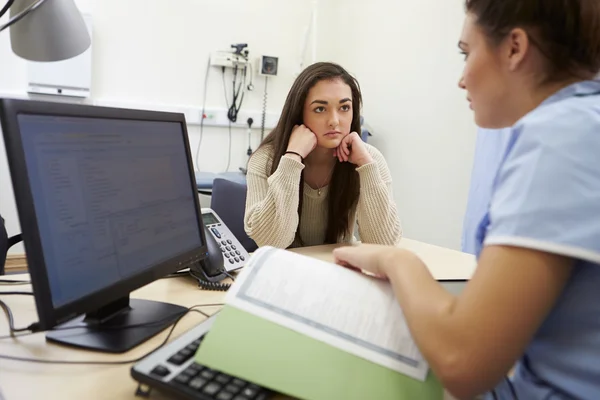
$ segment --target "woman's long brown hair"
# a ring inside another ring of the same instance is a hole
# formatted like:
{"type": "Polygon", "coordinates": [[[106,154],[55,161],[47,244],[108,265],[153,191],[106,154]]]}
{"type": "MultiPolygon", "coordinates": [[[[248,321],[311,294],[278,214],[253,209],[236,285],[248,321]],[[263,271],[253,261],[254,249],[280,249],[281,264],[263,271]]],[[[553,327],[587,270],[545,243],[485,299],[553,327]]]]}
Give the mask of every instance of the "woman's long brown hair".
{"type": "MultiPolygon", "coordinates": [[[[281,158],[286,152],[291,134],[294,126],[303,124],[303,110],[309,90],[319,82],[325,80],[335,80],[340,79],[350,87],[352,92],[353,116],[351,131],[361,134],[360,116],[362,97],[359,84],[346,70],[337,64],[326,62],[321,62],[311,65],[302,71],[295,81],[287,96],[280,118],[276,126],[263,141],[260,146],[271,145],[274,149],[272,166],[266,175],[272,175],[277,169],[281,158]]],[[[326,244],[335,244],[338,240],[351,232],[351,213],[359,198],[359,178],[354,165],[347,162],[336,162],[329,187],[328,219],[325,240],[326,244]]],[[[299,200],[299,221],[301,221],[302,215],[304,175],[302,173],[300,183],[299,200]]],[[[298,226],[296,233],[296,239],[303,245],[298,226]]]]}

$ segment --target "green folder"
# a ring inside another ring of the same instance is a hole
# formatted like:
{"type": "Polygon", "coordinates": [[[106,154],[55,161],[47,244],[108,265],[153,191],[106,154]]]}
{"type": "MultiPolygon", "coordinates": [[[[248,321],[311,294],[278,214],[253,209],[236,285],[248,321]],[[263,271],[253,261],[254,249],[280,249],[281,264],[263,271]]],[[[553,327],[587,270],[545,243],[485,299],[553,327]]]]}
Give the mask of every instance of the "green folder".
{"type": "Polygon", "coordinates": [[[407,399],[414,400],[441,400],[443,396],[443,387],[430,370],[424,382],[412,378],[331,346],[325,343],[249,313],[230,306],[225,306],[217,316],[214,324],[196,354],[195,360],[199,363],[268,388],[285,395],[309,400],[332,399],[384,400],[388,399],[399,400],[407,399]]]}

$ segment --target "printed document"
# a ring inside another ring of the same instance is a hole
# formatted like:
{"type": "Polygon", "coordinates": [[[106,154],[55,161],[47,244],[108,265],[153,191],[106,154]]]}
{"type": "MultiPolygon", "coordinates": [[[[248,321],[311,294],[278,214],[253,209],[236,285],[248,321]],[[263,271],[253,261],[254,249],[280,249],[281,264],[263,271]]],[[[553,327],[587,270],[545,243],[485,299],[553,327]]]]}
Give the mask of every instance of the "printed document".
{"type": "Polygon", "coordinates": [[[426,378],[428,367],[412,338],[400,307],[388,282],[364,275],[346,268],[288,251],[264,246],[255,252],[247,266],[233,284],[227,296],[227,304],[288,328],[375,363],[422,381],[426,378]]]}

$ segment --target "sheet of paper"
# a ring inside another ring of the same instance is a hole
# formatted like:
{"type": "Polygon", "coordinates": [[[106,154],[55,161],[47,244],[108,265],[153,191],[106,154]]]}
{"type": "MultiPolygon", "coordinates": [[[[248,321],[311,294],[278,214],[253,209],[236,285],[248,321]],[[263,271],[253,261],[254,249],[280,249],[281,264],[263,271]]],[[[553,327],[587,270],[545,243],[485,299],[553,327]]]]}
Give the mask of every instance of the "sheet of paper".
{"type": "Polygon", "coordinates": [[[427,374],[428,366],[412,339],[401,310],[396,300],[389,283],[365,276],[332,264],[283,250],[264,247],[254,253],[248,265],[235,281],[227,296],[227,304],[284,326],[365,359],[423,381],[427,374]]]}

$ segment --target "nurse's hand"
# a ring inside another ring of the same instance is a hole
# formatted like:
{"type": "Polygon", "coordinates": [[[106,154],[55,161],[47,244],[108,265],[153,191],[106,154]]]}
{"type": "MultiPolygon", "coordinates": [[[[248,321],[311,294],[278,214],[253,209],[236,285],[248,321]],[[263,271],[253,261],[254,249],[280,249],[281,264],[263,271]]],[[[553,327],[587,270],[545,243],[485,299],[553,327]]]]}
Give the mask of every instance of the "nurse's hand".
{"type": "Polygon", "coordinates": [[[396,247],[379,245],[363,244],[356,246],[349,246],[337,248],[333,252],[335,263],[342,266],[362,271],[364,273],[383,279],[388,279],[389,274],[395,269],[400,268],[406,262],[421,262],[415,254],[407,250],[396,247]]]}
{"type": "Polygon", "coordinates": [[[335,150],[334,148],[333,156],[338,158],[339,162],[349,162],[360,167],[366,164],[373,162],[373,159],[360,136],[356,132],[352,132],[343,138],[339,146],[335,150]]]}

